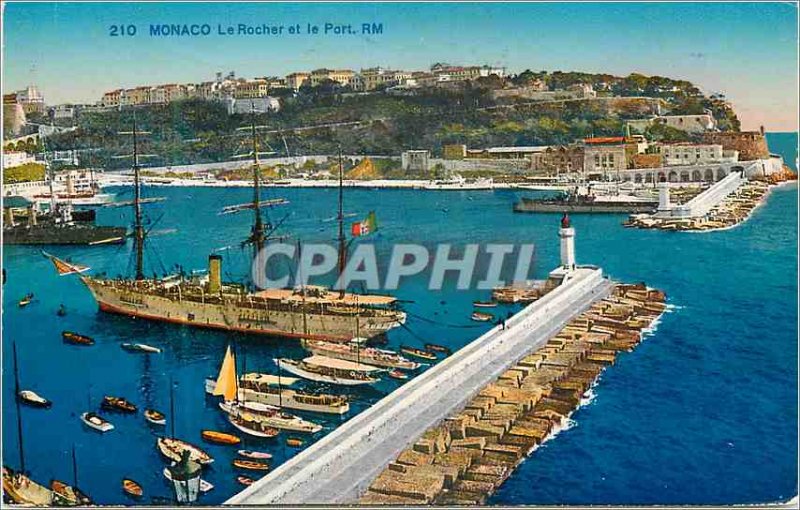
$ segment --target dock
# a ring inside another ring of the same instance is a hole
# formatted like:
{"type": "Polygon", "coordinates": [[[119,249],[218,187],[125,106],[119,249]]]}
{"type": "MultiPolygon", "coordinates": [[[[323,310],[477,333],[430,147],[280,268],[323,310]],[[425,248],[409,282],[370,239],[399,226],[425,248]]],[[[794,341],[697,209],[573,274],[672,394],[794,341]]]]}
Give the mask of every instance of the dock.
{"type": "Polygon", "coordinates": [[[569,263],[552,272],[561,280],[559,285],[507,321],[505,327],[498,325],[438,364],[396,390],[266,476],[227,501],[227,505],[259,505],[340,504],[356,502],[365,495],[375,479],[403,452],[416,443],[423,434],[446,418],[463,409],[488,385],[496,380],[524,358],[542,347],[579,315],[612,294],[615,284],[604,276],[600,268],[569,263]]]}

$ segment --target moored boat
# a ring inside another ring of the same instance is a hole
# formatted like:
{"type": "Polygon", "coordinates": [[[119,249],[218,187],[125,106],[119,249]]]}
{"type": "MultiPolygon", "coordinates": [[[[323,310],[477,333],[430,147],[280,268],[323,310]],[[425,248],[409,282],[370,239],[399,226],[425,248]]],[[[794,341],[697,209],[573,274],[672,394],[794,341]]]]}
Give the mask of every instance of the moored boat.
{"type": "Polygon", "coordinates": [[[299,447],[303,446],[304,442],[302,439],[298,438],[291,437],[286,439],[286,445],[292,447],[299,447]]]}
{"type": "Polygon", "coordinates": [[[57,480],[51,480],[51,487],[54,497],[53,503],[57,506],[87,506],[92,504],[91,499],[85,494],[77,488],[69,485],[64,482],[57,480]]]}
{"type": "Polygon", "coordinates": [[[228,419],[231,424],[240,431],[248,435],[264,439],[273,438],[279,434],[279,430],[268,426],[263,423],[253,419],[252,415],[246,413],[238,416],[228,415],[228,419]]]}
{"type": "Polygon", "coordinates": [[[21,402],[33,407],[46,408],[51,407],[52,403],[48,400],[42,397],[33,391],[29,390],[23,390],[18,393],[18,397],[21,402]]]}
{"type": "Polygon", "coordinates": [[[158,437],[156,445],[160,452],[166,457],[177,463],[181,460],[181,455],[184,450],[190,451],[190,459],[203,465],[211,464],[214,460],[210,455],[200,448],[185,441],[174,438],[164,437],[158,437]]]}
{"type": "Polygon", "coordinates": [[[129,479],[122,479],[122,488],[125,493],[132,497],[137,498],[141,497],[143,494],[143,489],[138,483],[133,480],[129,479]]]}
{"type": "Polygon", "coordinates": [[[244,414],[250,415],[250,419],[265,424],[266,426],[283,430],[289,430],[297,432],[316,433],[322,430],[322,426],[318,424],[303,419],[297,416],[282,412],[279,408],[254,402],[242,401],[226,401],[219,404],[220,408],[229,415],[240,416],[244,414]]]}
{"type": "Polygon", "coordinates": [[[243,475],[240,475],[236,477],[236,478],[239,483],[245,486],[253,485],[254,481],[254,480],[250,478],[243,475]]]}
{"type": "Polygon", "coordinates": [[[2,482],[4,498],[8,498],[13,504],[28,506],[51,506],[53,502],[54,496],[52,491],[34,481],[24,474],[16,472],[7,467],[3,466],[2,471],[2,482]]]}
{"type": "Polygon", "coordinates": [[[156,410],[152,409],[146,409],[144,412],[144,416],[147,421],[155,425],[166,425],[166,419],[164,414],[156,410]]]}
{"type": "Polygon", "coordinates": [[[161,349],[159,348],[140,343],[122,343],[121,348],[129,352],[138,353],[160,353],[161,349]]]}
{"type": "Polygon", "coordinates": [[[235,459],[231,462],[233,466],[241,469],[263,471],[269,471],[269,465],[264,462],[255,461],[251,460],[235,459]]]}
{"type": "Polygon", "coordinates": [[[313,340],[304,341],[304,347],[313,354],[360,363],[364,363],[372,366],[390,368],[398,368],[408,370],[413,370],[419,367],[418,363],[405,358],[394,351],[362,346],[366,339],[357,338],[348,343],[338,343],[313,340]]]}
{"type": "Polygon", "coordinates": [[[107,432],[115,429],[112,423],[106,420],[95,413],[91,412],[86,412],[81,414],[81,418],[82,422],[91,428],[100,432],[107,432]]]}
{"type": "Polygon", "coordinates": [[[373,384],[381,380],[369,374],[380,371],[377,367],[318,355],[314,355],[299,361],[288,359],[274,360],[287,371],[302,378],[314,381],[347,386],[373,384]]]}
{"type": "Polygon", "coordinates": [[[138,410],[136,406],[125,399],[126,398],[111,396],[104,396],[101,406],[103,409],[128,413],[134,413],[138,410]]]}
{"type": "Polygon", "coordinates": [[[430,343],[426,343],[425,348],[427,351],[445,354],[445,355],[449,355],[453,352],[449,348],[441,345],[430,343]]]}
{"type": "Polygon", "coordinates": [[[401,346],[400,351],[409,356],[429,361],[435,361],[438,359],[435,353],[424,350],[419,349],[408,346],[401,346]]]}
{"type": "MultiPolygon", "coordinates": [[[[200,492],[205,493],[214,489],[214,485],[207,481],[201,478],[199,488],[200,492]]],[[[167,480],[172,481],[172,476],[169,468],[164,467],[163,474],[167,480]]]]}
{"type": "Polygon", "coordinates": [[[34,296],[33,293],[29,293],[21,299],[19,300],[18,305],[21,309],[22,308],[28,305],[32,302],[34,296]]]}
{"type": "Polygon", "coordinates": [[[472,306],[479,308],[492,308],[497,307],[497,303],[493,301],[474,301],[472,306]]]}
{"type": "Polygon", "coordinates": [[[87,346],[94,345],[94,341],[91,337],[73,332],[69,331],[62,331],[62,337],[65,342],[70,343],[76,345],[85,345],[87,346]]]}
{"type": "Polygon", "coordinates": [[[395,379],[402,380],[406,380],[410,377],[407,374],[397,369],[393,369],[387,374],[391,377],[395,379]]]}
{"type": "Polygon", "coordinates": [[[62,303],[56,313],[57,316],[62,317],[66,316],[67,312],[65,307],[62,303]]]}
{"type": "Polygon", "coordinates": [[[237,452],[240,456],[251,459],[260,460],[267,460],[272,458],[272,455],[269,453],[255,451],[249,450],[238,450],[237,452]]]}
{"type": "Polygon", "coordinates": [[[236,445],[241,442],[241,438],[234,435],[212,430],[201,430],[201,437],[206,441],[217,444],[228,445],[236,445]]]}
{"type": "Polygon", "coordinates": [[[471,318],[473,321],[484,322],[488,322],[494,320],[494,315],[489,313],[475,311],[471,314],[471,318]]]}

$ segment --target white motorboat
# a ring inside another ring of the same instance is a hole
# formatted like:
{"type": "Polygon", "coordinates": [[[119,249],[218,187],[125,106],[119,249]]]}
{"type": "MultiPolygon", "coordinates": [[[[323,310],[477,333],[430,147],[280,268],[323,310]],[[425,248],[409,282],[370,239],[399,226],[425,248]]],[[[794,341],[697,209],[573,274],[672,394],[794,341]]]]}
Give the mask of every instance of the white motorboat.
{"type": "Polygon", "coordinates": [[[100,432],[106,432],[110,431],[114,429],[114,425],[108,421],[104,419],[95,413],[91,412],[86,412],[81,415],[81,419],[85,424],[91,428],[100,432]]]}

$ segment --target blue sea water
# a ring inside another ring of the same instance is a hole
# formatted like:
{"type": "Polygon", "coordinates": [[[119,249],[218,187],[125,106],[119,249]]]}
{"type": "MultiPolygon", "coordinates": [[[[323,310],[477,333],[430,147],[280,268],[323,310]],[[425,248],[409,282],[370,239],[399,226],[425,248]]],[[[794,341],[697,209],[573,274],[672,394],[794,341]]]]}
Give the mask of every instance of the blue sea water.
{"type": "MultiPolygon", "coordinates": [[[[795,495],[797,484],[797,186],[776,188],[748,222],[729,231],[695,234],[622,229],[623,215],[575,215],[577,261],[601,265],[615,280],[645,283],[666,291],[674,311],[664,316],[655,334],[605,372],[594,390],[597,398],[573,415],[574,424],[528,458],[490,501],[494,504],[729,504],[785,500],[795,495]]],[[[297,343],[150,323],[98,313],[89,293],[75,277],[58,277],[50,263],[33,247],[6,247],[2,258],[9,277],[3,289],[3,464],[19,467],[11,347],[14,340],[19,352],[21,384],[55,401],[51,410],[22,408],[26,468],[37,481],[72,480],[70,448],[77,448],[79,486],[103,504],[134,504],[119,489],[123,476],[137,480],[145,490],[144,504],[153,496],[172,496],[161,472],[165,464],[154,446],[157,435],[169,432],[147,424],[141,416],[109,415],[117,429],[103,436],[82,426],[78,414],[97,407],[104,394],[123,395],[141,407],[154,407],[169,414],[169,380],[175,380],[175,435],[202,446],[217,459],[203,476],[217,487],[200,502],[217,505],[241,489],[231,464],[236,448],[203,444],[201,429],[230,430],[214,400],[203,395],[203,379],[216,373],[228,342],[238,345],[240,369],[274,373],[273,356],[302,357],[297,343]],[[92,348],[63,345],[59,333],[66,328],[90,335],[98,342],[92,348]],[[162,347],[162,355],[128,355],[118,345],[129,340],[162,347]],[[15,302],[29,291],[37,295],[33,304],[20,310],[15,302]],[[60,302],[69,308],[65,318],[54,315],[60,302]]],[[[373,209],[378,213],[379,233],[374,236],[380,259],[397,242],[452,243],[454,247],[487,242],[535,243],[537,252],[532,276],[543,277],[558,261],[558,214],[512,214],[511,206],[524,192],[433,192],[386,190],[346,190],[346,208],[360,216],[373,209]]],[[[247,214],[218,216],[219,208],[249,200],[251,191],[245,189],[147,188],[146,196],[167,196],[166,201],[146,207],[153,231],[177,230],[151,237],[148,272],[179,264],[188,269],[205,267],[208,252],[222,247],[227,275],[236,279],[246,271],[246,255],[237,244],[247,234],[250,218],[247,214]]],[[[427,274],[405,281],[397,292],[410,316],[407,328],[389,332],[388,347],[431,341],[459,348],[487,327],[470,322],[471,301],[488,297],[486,291],[458,291],[451,277],[442,291],[427,291],[427,274]]],[[[333,240],[336,190],[282,189],[266,193],[288,198],[291,204],[272,213],[277,219],[287,215],[285,231],[307,243],[333,240]]],[[[130,243],[124,247],[52,248],[52,252],[111,275],[130,272],[130,243]]],[[[346,390],[353,402],[353,416],[401,383],[389,379],[370,389],[346,390]]],[[[285,446],[283,433],[280,440],[245,440],[245,447],[272,452],[275,466],[299,451],[285,446]]],[[[797,134],[769,134],[770,148],[795,166],[797,134]]],[[[129,225],[131,213],[123,209],[101,209],[100,223],[129,225]]],[[[306,415],[331,430],[341,419],[306,415]]]]}

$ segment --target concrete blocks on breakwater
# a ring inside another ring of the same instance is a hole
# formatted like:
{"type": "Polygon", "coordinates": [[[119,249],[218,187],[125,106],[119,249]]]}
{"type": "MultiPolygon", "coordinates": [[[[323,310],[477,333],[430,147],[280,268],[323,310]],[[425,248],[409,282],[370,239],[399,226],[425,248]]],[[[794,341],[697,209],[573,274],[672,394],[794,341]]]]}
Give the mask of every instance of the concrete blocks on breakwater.
{"type": "Polygon", "coordinates": [[[508,459],[518,457],[522,449],[512,444],[500,444],[500,439],[507,436],[519,415],[541,398],[538,388],[530,391],[519,406],[511,408],[503,400],[511,395],[507,388],[515,388],[517,396],[529,391],[519,384],[525,378],[506,372],[531,351],[541,347],[577,315],[610,294],[614,284],[604,278],[600,268],[579,267],[564,271],[564,282],[505,322],[505,328],[497,326],[388,395],[225,503],[233,505],[344,503],[358,501],[371,485],[378,489],[385,503],[404,504],[432,501],[447,487],[475,487],[475,483],[504,476],[502,467],[484,466],[475,458],[508,459]],[[508,381],[482,395],[490,402],[471,409],[464,408],[493,381],[508,381]],[[426,431],[441,423],[447,425],[444,430],[427,435],[426,431]],[[473,440],[453,445],[456,439],[473,440]]]}
{"type": "Polygon", "coordinates": [[[664,294],[641,285],[618,285],[608,297],[596,302],[585,312],[571,320],[543,345],[527,355],[482,388],[461,408],[426,431],[411,447],[404,450],[379,474],[359,500],[360,505],[417,505],[428,504],[451,505],[481,505],[499,487],[520,463],[568,419],[602,371],[614,362],[619,352],[632,350],[640,341],[643,330],[651,326],[666,308],[664,294]]]}

